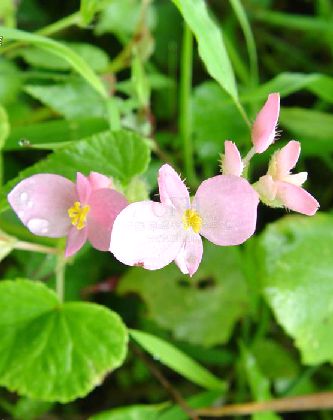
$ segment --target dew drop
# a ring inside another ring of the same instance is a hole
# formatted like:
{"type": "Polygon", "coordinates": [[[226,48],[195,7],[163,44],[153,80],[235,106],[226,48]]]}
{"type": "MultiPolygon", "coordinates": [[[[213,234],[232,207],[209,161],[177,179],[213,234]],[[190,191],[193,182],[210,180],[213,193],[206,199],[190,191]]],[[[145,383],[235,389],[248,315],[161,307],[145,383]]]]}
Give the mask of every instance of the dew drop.
{"type": "Polygon", "coordinates": [[[26,203],[28,199],[28,195],[27,192],[22,192],[20,195],[20,199],[21,203],[26,203]]]}
{"type": "Polygon", "coordinates": [[[32,233],[37,234],[44,234],[48,232],[49,224],[49,222],[45,219],[37,218],[33,218],[28,221],[27,226],[32,233]]]}
{"type": "Polygon", "coordinates": [[[20,145],[18,146],[25,147],[29,147],[31,144],[29,140],[25,139],[20,139],[18,143],[20,145]]]}

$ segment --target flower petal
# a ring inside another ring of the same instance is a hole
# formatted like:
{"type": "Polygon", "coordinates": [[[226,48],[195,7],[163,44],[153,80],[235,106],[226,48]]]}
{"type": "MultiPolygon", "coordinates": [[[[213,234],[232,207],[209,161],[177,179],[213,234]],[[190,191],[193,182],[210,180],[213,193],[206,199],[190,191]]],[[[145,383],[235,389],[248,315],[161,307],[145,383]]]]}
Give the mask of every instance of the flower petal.
{"type": "Polygon", "coordinates": [[[40,236],[57,237],[66,236],[71,226],[71,222],[68,214],[68,210],[77,199],[75,188],[75,184],[62,176],[51,174],[38,174],[23,180],[9,193],[8,200],[11,206],[25,226],[33,233],[40,236]]]}
{"type": "Polygon", "coordinates": [[[257,213],[257,208],[259,201],[258,195],[251,185],[245,179],[231,175],[221,175],[205,180],[199,187],[193,202],[192,207],[196,209],[202,218],[202,227],[199,233],[212,242],[218,245],[237,245],[248,239],[255,232],[257,213]]]}
{"type": "Polygon", "coordinates": [[[252,142],[254,146],[256,153],[263,153],[274,141],[276,133],[276,127],[278,120],[280,108],[280,98],[279,93],[273,93],[269,95],[267,100],[263,107],[258,114],[252,128],[252,142]]]}
{"type": "Polygon", "coordinates": [[[192,276],[197,270],[200,264],[202,257],[203,251],[203,247],[202,240],[199,234],[194,233],[192,230],[189,230],[186,237],[184,244],[176,258],[175,262],[182,272],[184,274],[189,274],[192,278],[192,276]]]}
{"type": "Polygon", "coordinates": [[[319,203],[314,197],[301,187],[285,182],[278,181],[277,184],[278,185],[277,198],[282,202],[284,206],[292,210],[306,215],[311,216],[315,214],[319,207],[319,203]]]}
{"type": "Polygon", "coordinates": [[[283,178],[283,181],[296,185],[301,187],[303,183],[307,180],[308,174],[307,172],[302,172],[294,174],[287,175],[287,176],[283,178]]]}
{"type": "Polygon", "coordinates": [[[88,238],[94,248],[103,251],[107,251],[110,246],[111,233],[114,221],[117,216],[128,204],[126,198],[118,192],[109,188],[102,188],[92,192],[89,202],[90,208],[87,219],[88,234],[88,238]]]}
{"type": "Polygon", "coordinates": [[[186,232],[183,227],[181,218],[177,211],[170,206],[150,201],[143,201],[130,204],[118,215],[114,223],[111,238],[110,250],[118,260],[127,265],[137,265],[152,270],[162,268],[174,260],[179,253],[182,246],[185,240],[186,232]]]}
{"type": "Polygon", "coordinates": [[[89,182],[87,178],[82,173],[78,172],[77,174],[76,185],[76,189],[79,200],[81,204],[86,204],[88,201],[92,190],[89,182]]]}
{"type": "Polygon", "coordinates": [[[161,167],[159,171],[158,180],[160,199],[161,203],[172,206],[181,212],[188,208],[190,204],[190,199],[188,190],[185,184],[180,177],[170,165],[166,164],[161,167]]]}
{"type": "Polygon", "coordinates": [[[273,155],[272,160],[275,159],[275,164],[274,162],[276,172],[275,177],[280,180],[284,177],[288,175],[290,171],[294,168],[299,158],[301,151],[301,146],[298,141],[292,140],[279,150],[273,155]]]}
{"type": "Polygon", "coordinates": [[[87,235],[88,231],[86,227],[80,230],[73,226],[70,230],[68,236],[66,245],[65,256],[69,257],[73,255],[80,250],[85,243],[87,239],[87,235]]]}
{"type": "Polygon", "coordinates": [[[92,171],[88,177],[89,182],[92,189],[92,190],[104,188],[112,188],[112,182],[111,178],[97,172],[92,171]]]}
{"type": "Polygon", "coordinates": [[[241,156],[237,147],[232,141],[225,141],[225,153],[222,157],[221,161],[222,167],[222,171],[224,175],[230,175],[241,176],[242,172],[243,172],[244,166],[242,161],[241,156]]]}

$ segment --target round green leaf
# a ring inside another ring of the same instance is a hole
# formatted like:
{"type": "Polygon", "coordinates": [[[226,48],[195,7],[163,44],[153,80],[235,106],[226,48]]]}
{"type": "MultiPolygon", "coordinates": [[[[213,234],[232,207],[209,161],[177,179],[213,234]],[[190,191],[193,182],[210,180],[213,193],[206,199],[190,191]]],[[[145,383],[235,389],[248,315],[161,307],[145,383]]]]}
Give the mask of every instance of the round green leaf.
{"type": "Polygon", "coordinates": [[[205,241],[204,246],[204,257],[196,274],[189,280],[188,276],[184,276],[173,263],[159,271],[149,271],[135,267],[125,274],[117,290],[121,293],[135,292],[141,296],[147,304],[150,317],[161,326],[171,331],[177,339],[209,347],[218,344],[227,342],[231,335],[236,322],[245,314],[248,309],[247,287],[242,270],[241,254],[237,248],[218,247],[205,241]]]}
{"type": "Polygon", "coordinates": [[[147,169],[150,159],[150,151],[147,140],[135,133],[127,130],[121,130],[116,132],[107,131],[99,133],[88,138],[79,141],[73,142],[59,149],[34,165],[20,172],[19,176],[8,182],[1,191],[0,198],[0,207],[4,209],[8,207],[7,196],[8,192],[21,180],[34,174],[43,173],[54,173],[74,180],[76,176],[76,172],[81,172],[88,175],[90,171],[96,171],[115,178],[126,185],[134,177],[142,173],[147,169]]]}
{"type": "Polygon", "coordinates": [[[127,348],[127,330],[118,315],[104,307],[92,303],[78,302],[60,303],[55,293],[43,284],[25,280],[9,281],[0,281],[0,384],[15,392],[36,399],[48,401],[58,401],[64,403],[84,396],[103,380],[105,375],[123,363],[127,348]]]}
{"type": "Polygon", "coordinates": [[[302,355],[303,362],[309,364],[317,364],[328,361],[333,361],[333,216],[320,214],[312,218],[300,216],[289,216],[269,226],[262,235],[260,242],[260,261],[262,265],[262,277],[264,294],[278,321],[282,326],[293,338],[302,355]]]}

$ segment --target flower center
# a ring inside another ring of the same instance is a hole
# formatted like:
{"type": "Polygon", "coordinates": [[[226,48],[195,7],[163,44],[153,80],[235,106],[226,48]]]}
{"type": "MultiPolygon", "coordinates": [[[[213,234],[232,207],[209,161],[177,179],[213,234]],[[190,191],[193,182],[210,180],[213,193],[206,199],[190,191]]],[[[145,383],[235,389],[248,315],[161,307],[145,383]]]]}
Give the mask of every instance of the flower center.
{"type": "Polygon", "coordinates": [[[195,210],[191,209],[187,209],[184,213],[182,219],[184,227],[187,230],[191,227],[196,234],[200,231],[202,224],[202,219],[201,217],[195,210]]]}
{"type": "Polygon", "coordinates": [[[75,227],[79,230],[83,229],[86,225],[86,221],[87,215],[90,210],[90,206],[88,205],[81,207],[81,203],[77,201],[72,207],[68,209],[68,214],[71,220],[72,225],[77,226],[75,227]]]}

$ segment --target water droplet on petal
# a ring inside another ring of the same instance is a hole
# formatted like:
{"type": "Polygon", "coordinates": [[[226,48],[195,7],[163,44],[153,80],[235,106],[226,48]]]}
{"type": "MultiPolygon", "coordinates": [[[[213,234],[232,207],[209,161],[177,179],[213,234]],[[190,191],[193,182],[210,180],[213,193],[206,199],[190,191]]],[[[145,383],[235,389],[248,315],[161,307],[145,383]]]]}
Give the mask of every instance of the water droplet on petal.
{"type": "Polygon", "coordinates": [[[49,223],[46,219],[37,218],[33,218],[29,220],[27,224],[28,229],[33,233],[38,235],[48,233],[49,223]]]}
{"type": "Polygon", "coordinates": [[[27,207],[27,208],[31,209],[33,206],[33,201],[31,200],[29,200],[26,205],[27,207]]]}
{"type": "Polygon", "coordinates": [[[28,196],[27,192],[22,192],[20,195],[20,200],[22,203],[26,203],[28,199],[28,196]]]}

